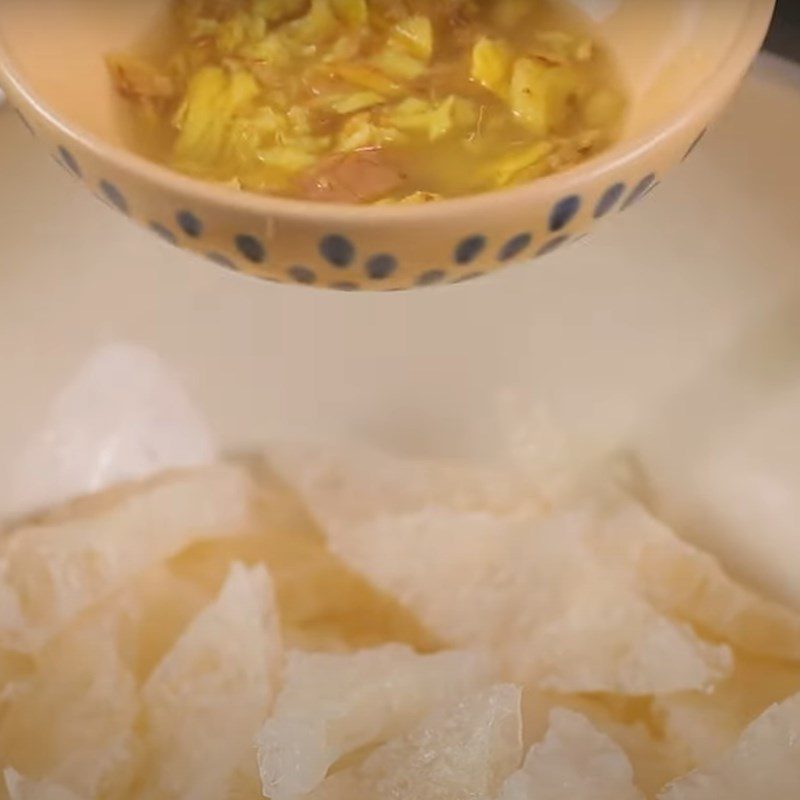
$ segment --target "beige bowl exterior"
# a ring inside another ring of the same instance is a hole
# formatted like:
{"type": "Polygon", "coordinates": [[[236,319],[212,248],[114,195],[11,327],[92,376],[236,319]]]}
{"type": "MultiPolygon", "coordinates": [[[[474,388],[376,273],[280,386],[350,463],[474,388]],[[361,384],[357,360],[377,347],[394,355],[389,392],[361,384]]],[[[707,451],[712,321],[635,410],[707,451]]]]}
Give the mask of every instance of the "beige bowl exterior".
{"type": "Polygon", "coordinates": [[[686,158],[734,93],[764,39],[775,0],[583,0],[574,4],[591,16],[616,58],[631,95],[631,109],[623,136],[615,146],[578,168],[512,189],[422,206],[370,207],[319,204],[248,194],[185,177],[132,153],[120,117],[121,110],[103,66],[103,54],[130,47],[155,27],[168,7],[168,0],[36,0],[0,0],[0,83],[25,124],[60,163],[103,200],[172,243],[193,250],[226,267],[271,280],[344,290],[394,290],[470,279],[511,262],[541,256],[584,235],[599,219],[627,208],[650,192],[670,169],[686,158]]]}

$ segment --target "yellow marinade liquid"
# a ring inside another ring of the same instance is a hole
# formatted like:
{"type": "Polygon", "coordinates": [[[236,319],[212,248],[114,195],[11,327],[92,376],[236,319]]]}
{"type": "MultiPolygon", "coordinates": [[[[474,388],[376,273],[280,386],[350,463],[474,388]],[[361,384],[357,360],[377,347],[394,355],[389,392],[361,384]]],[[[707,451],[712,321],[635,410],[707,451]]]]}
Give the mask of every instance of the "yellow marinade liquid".
{"type": "Polygon", "coordinates": [[[499,189],[571,167],[609,145],[617,135],[625,109],[624,95],[611,59],[580,17],[571,11],[542,0],[179,0],[173,11],[174,29],[166,47],[145,59],[134,55],[110,55],[108,63],[119,92],[133,104],[134,135],[141,152],[184,173],[251,191],[324,201],[358,203],[421,202],[499,189]]]}

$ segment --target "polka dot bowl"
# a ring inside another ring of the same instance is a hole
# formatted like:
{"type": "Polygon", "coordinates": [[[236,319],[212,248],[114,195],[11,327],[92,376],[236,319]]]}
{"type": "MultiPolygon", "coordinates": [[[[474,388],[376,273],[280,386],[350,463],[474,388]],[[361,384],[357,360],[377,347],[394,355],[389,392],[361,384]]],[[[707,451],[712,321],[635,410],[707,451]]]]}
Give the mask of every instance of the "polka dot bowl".
{"type": "Polygon", "coordinates": [[[103,65],[104,53],[127,49],[153,29],[168,11],[169,0],[110,3],[98,0],[0,0],[0,82],[24,123],[61,165],[105,202],[173,245],[193,250],[220,266],[273,280],[341,290],[393,290],[465,281],[507,264],[545,255],[584,235],[595,223],[640,201],[692,151],[736,89],[761,44],[773,10],[773,0],[578,0],[574,4],[593,17],[599,35],[612,48],[630,93],[630,108],[623,136],[612,148],[570,171],[507,190],[420,206],[366,207],[312,203],[250,194],[187,178],[134,153],[120,107],[103,65]]]}

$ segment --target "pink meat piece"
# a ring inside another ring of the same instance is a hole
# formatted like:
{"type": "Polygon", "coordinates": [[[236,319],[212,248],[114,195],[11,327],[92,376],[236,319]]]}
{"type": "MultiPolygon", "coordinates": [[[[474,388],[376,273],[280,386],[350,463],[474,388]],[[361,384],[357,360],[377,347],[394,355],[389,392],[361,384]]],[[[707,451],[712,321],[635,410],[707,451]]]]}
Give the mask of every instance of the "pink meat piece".
{"type": "Polygon", "coordinates": [[[333,156],[328,159],[311,174],[302,179],[300,187],[302,195],[309,200],[346,203],[364,203],[383,198],[404,183],[405,177],[399,169],[388,160],[384,152],[377,148],[370,148],[333,156]]]}

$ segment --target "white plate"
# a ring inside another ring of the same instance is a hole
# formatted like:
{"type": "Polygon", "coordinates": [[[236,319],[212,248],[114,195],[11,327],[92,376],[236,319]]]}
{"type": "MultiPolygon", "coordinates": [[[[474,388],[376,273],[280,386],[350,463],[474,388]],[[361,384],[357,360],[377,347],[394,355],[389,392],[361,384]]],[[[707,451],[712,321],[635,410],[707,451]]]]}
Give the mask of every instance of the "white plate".
{"type": "Polygon", "coordinates": [[[97,345],[121,338],[151,346],[174,364],[227,447],[250,446],[277,432],[343,432],[409,451],[465,452],[491,449],[497,393],[513,387],[533,404],[549,404],[565,425],[593,438],[633,446],[644,459],[665,512],[719,552],[733,569],[800,605],[800,157],[800,69],[765,56],[728,115],[694,157],[643,205],[608,224],[589,240],[548,259],[458,287],[392,295],[340,295],[260,283],[224,272],[162,244],[98,204],[41,153],[8,109],[0,111],[0,403],[0,470],[8,471],[57,389],[97,345]]]}

